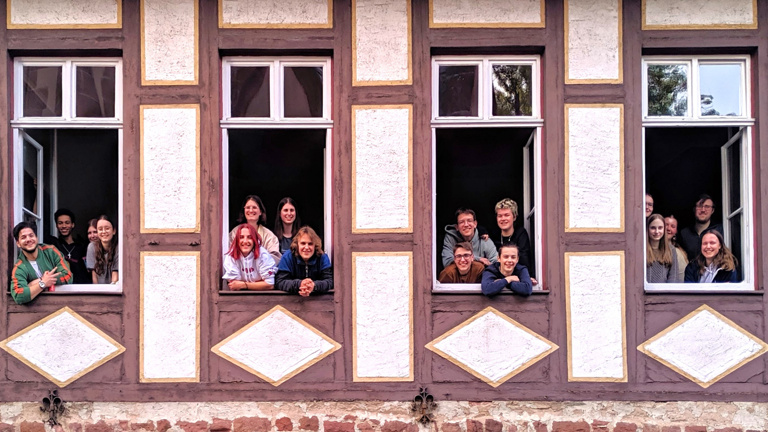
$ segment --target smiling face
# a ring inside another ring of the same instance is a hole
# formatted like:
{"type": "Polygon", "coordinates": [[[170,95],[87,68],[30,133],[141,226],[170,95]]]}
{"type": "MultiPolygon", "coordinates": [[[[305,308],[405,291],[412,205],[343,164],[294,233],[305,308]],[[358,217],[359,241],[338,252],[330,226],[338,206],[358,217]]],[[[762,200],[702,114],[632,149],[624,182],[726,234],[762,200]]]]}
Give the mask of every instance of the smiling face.
{"type": "Polygon", "coordinates": [[[239,232],[238,239],[238,245],[243,256],[247,256],[252,252],[254,248],[255,240],[252,236],[250,231],[245,228],[241,228],[239,232]]]}
{"type": "Polygon", "coordinates": [[[89,242],[94,242],[98,240],[99,239],[98,234],[97,228],[93,226],[89,226],[88,229],[87,234],[89,242]]]}
{"type": "Polygon", "coordinates": [[[248,200],[244,207],[244,215],[247,222],[252,225],[258,225],[259,221],[259,217],[260,217],[262,213],[260,208],[257,203],[253,200],[248,200]]]}
{"type": "Polygon", "coordinates": [[[519,260],[519,252],[517,246],[507,246],[501,248],[500,253],[499,259],[500,265],[500,269],[501,273],[505,276],[510,276],[519,260]]]}
{"type": "Polygon", "coordinates": [[[673,217],[669,216],[664,219],[666,238],[669,239],[673,238],[677,233],[677,220],[673,217]]]}
{"type": "Polygon", "coordinates": [[[303,260],[308,261],[315,253],[315,245],[310,236],[305,234],[303,234],[298,240],[298,252],[300,256],[303,260]]]}
{"type": "Polygon", "coordinates": [[[97,235],[103,246],[108,246],[115,234],[114,229],[110,221],[102,219],[97,222],[97,235]]]}
{"type": "Polygon", "coordinates": [[[56,226],[60,237],[67,237],[71,234],[73,229],[75,225],[72,221],[69,215],[60,215],[56,221],[56,226]]]}
{"type": "Polygon", "coordinates": [[[657,242],[661,240],[665,233],[665,226],[663,221],[661,218],[657,218],[650,223],[648,227],[649,233],[648,231],[649,238],[653,241],[657,242]]]}
{"type": "Polygon", "coordinates": [[[704,224],[709,222],[714,212],[714,202],[710,199],[705,199],[698,202],[695,207],[695,216],[698,223],[704,224]]]}
{"type": "Polygon", "coordinates": [[[282,208],[280,212],[280,217],[283,223],[287,225],[293,224],[294,220],[295,222],[296,212],[295,208],[291,203],[286,203],[282,208]]]}
{"type": "Polygon", "coordinates": [[[471,213],[463,213],[458,215],[457,222],[457,228],[458,230],[465,240],[469,241],[473,238],[477,224],[474,217],[471,213]]]}
{"type": "Polygon", "coordinates": [[[34,253],[37,247],[38,243],[37,237],[34,231],[30,228],[23,228],[19,233],[19,237],[16,243],[17,247],[23,251],[30,254],[34,253]]]}
{"type": "Polygon", "coordinates": [[[515,217],[511,209],[506,208],[496,209],[497,226],[503,231],[509,231],[513,226],[514,220],[515,222],[515,217]]]}
{"type": "Polygon", "coordinates": [[[645,214],[646,218],[650,216],[653,212],[654,206],[654,202],[653,198],[649,195],[646,194],[645,199],[645,214]]]}
{"type": "Polygon", "coordinates": [[[454,261],[459,271],[459,275],[464,275],[468,273],[470,269],[474,259],[472,251],[465,249],[461,247],[457,247],[454,253],[454,261]]]}
{"type": "Polygon", "coordinates": [[[701,249],[701,253],[704,257],[707,263],[710,264],[714,258],[718,255],[722,247],[718,238],[715,234],[709,233],[702,236],[701,249]]]}

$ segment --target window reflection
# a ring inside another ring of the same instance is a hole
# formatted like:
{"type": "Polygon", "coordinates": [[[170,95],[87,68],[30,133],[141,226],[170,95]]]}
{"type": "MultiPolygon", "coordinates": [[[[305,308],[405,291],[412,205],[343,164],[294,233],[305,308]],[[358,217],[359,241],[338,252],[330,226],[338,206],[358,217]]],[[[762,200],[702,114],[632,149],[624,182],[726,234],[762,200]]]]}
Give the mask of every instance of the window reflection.
{"type": "Polygon", "coordinates": [[[687,94],[688,82],[688,66],[683,64],[673,65],[657,65],[649,65],[647,69],[648,83],[648,116],[687,116],[687,112],[688,98],[687,94]]]}
{"type": "Polygon", "coordinates": [[[741,94],[742,78],[741,65],[737,64],[700,64],[699,68],[700,80],[701,116],[740,116],[744,114],[741,111],[741,94]]]}
{"type": "Polygon", "coordinates": [[[25,66],[23,69],[23,117],[62,117],[62,68],[59,66],[47,66],[43,67],[35,66],[25,66]]]}
{"type": "Polygon", "coordinates": [[[495,65],[492,69],[493,103],[492,110],[492,115],[497,116],[528,116],[532,115],[531,81],[532,67],[520,65],[495,65]]]}
{"type": "Polygon", "coordinates": [[[442,117],[478,117],[478,77],[477,66],[439,66],[439,111],[438,115],[442,117]]]}

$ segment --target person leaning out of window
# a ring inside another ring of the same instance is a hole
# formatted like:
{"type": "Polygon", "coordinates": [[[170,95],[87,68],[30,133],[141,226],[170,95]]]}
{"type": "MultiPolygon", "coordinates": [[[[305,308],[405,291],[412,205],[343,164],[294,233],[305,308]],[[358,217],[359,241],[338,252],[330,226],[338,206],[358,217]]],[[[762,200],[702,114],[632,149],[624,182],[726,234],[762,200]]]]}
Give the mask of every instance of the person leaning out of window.
{"type": "Polygon", "coordinates": [[[35,226],[28,222],[21,222],[13,228],[13,236],[19,250],[19,254],[11,272],[10,285],[10,291],[15,303],[22,304],[29,302],[43,291],[48,290],[53,291],[55,285],[71,284],[73,276],[71,271],[62,254],[53,245],[38,244],[38,238],[35,232],[35,226]]]}
{"type": "Polygon", "coordinates": [[[313,293],[323,293],[333,289],[333,273],[331,264],[327,255],[323,252],[321,239],[311,227],[303,225],[294,236],[289,250],[284,253],[280,261],[276,278],[276,288],[289,293],[302,295],[306,297],[313,293]]]}
{"type": "Polygon", "coordinates": [[[268,251],[263,247],[261,238],[254,227],[247,222],[234,228],[235,236],[230,248],[224,256],[223,261],[224,274],[222,278],[227,281],[228,287],[232,291],[249,290],[269,290],[273,289],[276,268],[274,260],[268,251]]]}
{"type": "Polygon", "coordinates": [[[480,283],[482,274],[485,267],[481,262],[475,261],[471,243],[465,241],[457,243],[454,247],[454,261],[441,272],[438,278],[440,283],[480,283]]]}
{"type": "Polygon", "coordinates": [[[510,289],[514,293],[523,296],[529,296],[532,292],[532,282],[526,267],[518,264],[519,258],[519,250],[518,246],[512,243],[507,243],[502,245],[499,251],[499,261],[488,266],[482,274],[481,290],[487,296],[492,296],[498,294],[506,288],[510,289]]]}
{"type": "Polygon", "coordinates": [[[732,283],[739,282],[738,273],[736,269],[737,261],[735,257],[724,243],[724,239],[721,233],[717,230],[713,228],[704,232],[701,238],[701,245],[700,254],[688,264],[685,270],[685,283],[732,283]]]}

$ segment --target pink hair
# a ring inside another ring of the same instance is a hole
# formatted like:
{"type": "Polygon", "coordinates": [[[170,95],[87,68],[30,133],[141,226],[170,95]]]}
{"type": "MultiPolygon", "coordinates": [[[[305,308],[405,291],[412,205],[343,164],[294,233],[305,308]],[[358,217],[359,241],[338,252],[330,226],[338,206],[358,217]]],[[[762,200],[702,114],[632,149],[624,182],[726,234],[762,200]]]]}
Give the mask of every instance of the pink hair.
{"type": "Polygon", "coordinates": [[[242,230],[246,229],[254,240],[254,249],[253,247],[254,258],[259,258],[259,249],[262,244],[262,240],[254,227],[247,223],[244,223],[237,226],[235,230],[235,237],[227,253],[235,259],[239,259],[244,256],[239,246],[239,239],[242,230]]]}

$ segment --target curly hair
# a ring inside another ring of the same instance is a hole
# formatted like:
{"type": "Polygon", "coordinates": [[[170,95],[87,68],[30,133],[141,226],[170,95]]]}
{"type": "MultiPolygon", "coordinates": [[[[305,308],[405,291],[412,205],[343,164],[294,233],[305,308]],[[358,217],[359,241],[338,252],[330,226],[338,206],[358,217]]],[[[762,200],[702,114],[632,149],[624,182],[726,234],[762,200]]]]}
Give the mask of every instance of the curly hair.
{"type": "Polygon", "coordinates": [[[319,257],[324,254],[322,247],[322,241],[315,231],[311,227],[307,226],[302,226],[293,237],[290,248],[291,251],[294,256],[298,257],[300,256],[298,250],[300,240],[303,235],[307,235],[313,243],[315,251],[314,254],[319,257]]]}

